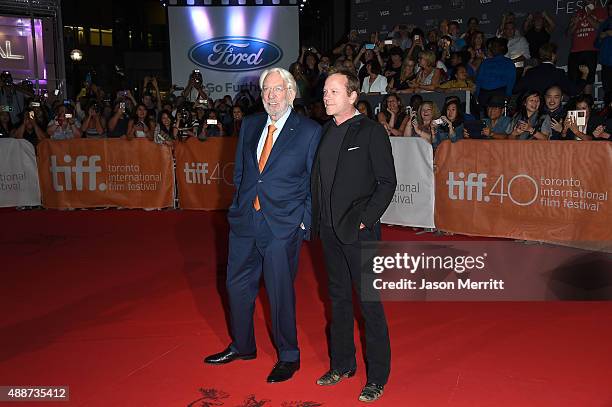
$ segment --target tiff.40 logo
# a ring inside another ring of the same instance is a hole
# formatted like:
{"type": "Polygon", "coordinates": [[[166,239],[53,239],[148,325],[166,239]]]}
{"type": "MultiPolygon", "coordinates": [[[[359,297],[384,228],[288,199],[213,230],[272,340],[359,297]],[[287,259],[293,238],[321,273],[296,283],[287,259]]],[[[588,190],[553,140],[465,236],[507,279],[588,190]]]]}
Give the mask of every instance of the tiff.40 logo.
{"type": "Polygon", "coordinates": [[[98,164],[101,160],[100,155],[94,155],[90,156],[82,155],[77,156],[73,163],[73,158],[69,155],[63,155],[64,164],[58,165],[58,159],[55,154],[50,157],[51,163],[50,170],[52,178],[53,187],[55,191],[59,192],[64,191],[71,191],[74,189],[77,191],[83,191],[84,187],[84,180],[86,177],[88,182],[87,186],[89,191],[94,191],[98,190],[102,191],[106,191],[106,183],[97,184],[97,173],[101,173],[102,169],[98,164]],[[74,175],[74,186],[73,183],[73,173],[74,175]]]}
{"type": "Polygon", "coordinates": [[[538,198],[539,188],[537,182],[531,176],[524,174],[518,174],[513,177],[506,183],[504,174],[500,175],[490,189],[486,192],[487,182],[487,173],[470,173],[466,175],[464,172],[455,173],[449,171],[446,183],[448,187],[448,197],[452,200],[462,200],[484,202],[490,202],[492,197],[499,197],[500,203],[502,203],[506,197],[515,205],[524,206],[531,205],[538,198]],[[512,194],[512,188],[515,182],[520,179],[524,179],[533,184],[533,196],[528,199],[522,196],[520,200],[512,194]]]}
{"type": "Polygon", "coordinates": [[[186,162],[183,171],[185,175],[185,181],[189,184],[199,184],[203,185],[216,184],[220,184],[233,185],[233,181],[232,179],[234,162],[212,164],[212,171],[209,171],[209,163],[205,162],[192,162],[190,163],[186,162]]]}

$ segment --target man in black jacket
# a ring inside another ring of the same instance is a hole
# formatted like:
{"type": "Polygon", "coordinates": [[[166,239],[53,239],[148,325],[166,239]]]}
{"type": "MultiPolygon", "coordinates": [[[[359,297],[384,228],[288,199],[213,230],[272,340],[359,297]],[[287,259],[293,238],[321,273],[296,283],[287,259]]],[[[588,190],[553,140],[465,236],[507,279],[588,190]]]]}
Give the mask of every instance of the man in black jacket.
{"type": "Polygon", "coordinates": [[[575,82],[571,81],[564,70],[555,66],[557,55],[557,46],[552,43],[546,43],[540,47],[539,53],[540,65],[529,69],[517,84],[513,93],[521,94],[526,91],[537,90],[542,94],[551,86],[556,85],[562,89],[563,93],[569,96],[574,96],[583,91],[589,72],[589,68],[585,65],[580,65],[579,69],[581,77],[575,82]]]}
{"type": "Polygon", "coordinates": [[[361,294],[361,242],[380,240],[380,218],[388,206],[395,192],[396,177],[390,141],[383,127],[358,112],[354,106],[358,96],[359,80],[354,73],[339,69],[328,76],[324,89],[324,102],[327,114],[334,117],[325,127],[315,160],[311,178],[312,196],[313,232],[321,237],[328,276],[332,311],[330,346],[331,362],[330,370],[317,380],[318,385],[332,385],[355,374],[356,364],[353,325],[352,286],[355,285],[365,323],[366,336],[367,382],[358,399],[369,403],[381,397],[390,372],[390,345],[388,331],[383,307],[380,301],[363,301],[361,294]]]}

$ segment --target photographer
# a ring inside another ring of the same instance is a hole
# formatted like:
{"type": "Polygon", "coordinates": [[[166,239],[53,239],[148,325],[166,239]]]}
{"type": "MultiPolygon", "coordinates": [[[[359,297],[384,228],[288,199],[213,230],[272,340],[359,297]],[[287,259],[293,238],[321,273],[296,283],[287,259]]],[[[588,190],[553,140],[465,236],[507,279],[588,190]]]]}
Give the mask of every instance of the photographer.
{"type": "Polygon", "coordinates": [[[138,104],[136,108],[135,115],[128,123],[127,133],[126,135],[128,140],[135,138],[146,138],[153,141],[153,134],[154,128],[151,128],[147,122],[147,110],[145,104],[138,104]]]}
{"type": "Polygon", "coordinates": [[[94,100],[89,103],[86,112],[86,116],[81,127],[81,130],[84,138],[101,138],[106,137],[106,122],[102,117],[100,113],[100,108],[97,102],[94,100]]]}
{"type": "Polygon", "coordinates": [[[107,136],[110,138],[118,138],[127,135],[128,124],[130,119],[126,113],[130,108],[128,103],[130,103],[120,99],[114,104],[113,115],[108,123],[108,132],[107,136]]]}
{"type": "Polygon", "coordinates": [[[176,120],[174,125],[177,129],[177,139],[180,141],[184,141],[188,137],[195,137],[199,126],[199,122],[193,118],[190,108],[189,102],[185,102],[178,108],[176,116],[176,120]]]}
{"type": "Polygon", "coordinates": [[[74,111],[71,105],[57,105],[55,112],[56,112],[54,120],[50,121],[47,127],[47,135],[53,140],[64,140],[76,138],[80,138],[81,136],[80,124],[74,117],[74,111]]]}
{"type": "Polygon", "coordinates": [[[26,106],[25,101],[26,97],[33,97],[34,95],[29,89],[13,84],[13,79],[11,73],[8,71],[3,71],[0,75],[0,105],[10,107],[10,110],[7,111],[13,124],[18,123],[20,114],[22,113],[26,106]]]}
{"type": "Polygon", "coordinates": [[[37,122],[35,118],[35,114],[33,110],[27,109],[23,115],[23,120],[21,124],[13,131],[13,137],[17,139],[24,139],[28,141],[35,147],[37,146],[38,142],[46,138],[45,132],[41,128],[37,122]]]}
{"type": "Polygon", "coordinates": [[[189,101],[193,100],[191,98],[192,90],[196,90],[197,94],[195,99],[208,99],[207,95],[203,89],[203,78],[201,73],[198,69],[194,69],[190,75],[188,83],[181,95],[187,100],[189,101]]]}
{"type": "Polygon", "coordinates": [[[572,103],[573,107],[568,110],[568,114],[565,119],[561,136],[565,139],[570,140],[592,140],[595,138],[600,138],[605,129],[604,122],[602,118],[592,114],[593,98],[589,95],[581,95],[572,103]],[[586,111],[585,120],[586,125],[580,127],[578,124],[569,114],[571,110],[586,111]]]}
{"type": "Polygon", "coordinates": [[[145,76],[143,80],[143,94],[142,101],[147,109],[147,115],[157,118],[158,114],[162,110],[160,94],[157,79],[156,77],[145,76]]]}
{"type": "Polygon", "coordinates": [[[200,128],[201,128],[200,132],[199,137],[205,139],[209,137],[224,137],[225,135],[224,129],[222,124],[218,117],[216,110],[211,110],[207,113],[205,122],[201,124],[200,128]]]}

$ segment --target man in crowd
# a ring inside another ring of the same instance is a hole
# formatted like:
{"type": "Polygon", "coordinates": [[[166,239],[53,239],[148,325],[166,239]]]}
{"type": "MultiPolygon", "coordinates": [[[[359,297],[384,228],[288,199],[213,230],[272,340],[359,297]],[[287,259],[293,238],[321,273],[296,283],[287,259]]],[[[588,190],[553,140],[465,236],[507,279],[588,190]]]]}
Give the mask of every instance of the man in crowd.
{"type": "Polygon", "coordinates": [[[568,33],[572,38],[572,43],[568,60],[568,75],[571,80],[577,81],[580,75],[579,70],[579,65],[586,65],[589,69],[589,73],[584,91],[586,94],[592,94],[592,85],[594,82],[597,64],[598,54],[595,44],[597,37],[597,30],[600,24],[606,17],[606,13],[604,9],[598,6],[598,0],[588,0],[583,3],[583,8],[577,11],[571,19],[568,29],[568,33]]]}
{"type": "Polygon", "coordinates": [[[528,90],[537,90],[543,94],[547,88],[553,85],[558,85],[567,96],[574,96],[581,92],[587,83],[587,78],[589,73],[589,69],[585,64],[579,67],[581,78],[576,82],[570,80],[564,70],[555,66],[557,58],[557,45],[550,43],[546,43],[540,48],[539,53],[541,63],[537,66],[528,70],[523,78],[522,77],[515,88],[515,93],[520,94],[528,90]]]}
{"type": "Polygon", "coordinates": [[[289,380],[300,367],[300,354],[298,346],[295,317],[295,297],[293,283],[296,275],[300,249],[303,239],[308,237],[311,223],[311,198],[309,184],[312,165],[321,134],[321,127],[313,121],[295,113],[292,108],[296,93],[296,81],[289,72],[280,68],[270,68],[262,73],[259,81],[266,113],[246,117],[241,126],[235,161],[234,180],[236,191],[228,213],[230,228],[228,261],[226,282],[229,298],[233,341],[224,351],[207,357],[204,362],[211,364],[224,364],[240,359],[253,359],[257,356],[253,324],[254,303],[258,293],[262,273],[270,303],[273,338],[278,351],[278,362],[266,380],[271,383],[289,380]]]}
{"type": "Polygon", "coordinates": [[[390,341],[383,307],[379,300],[365,301],[361,294],[361,242],[380,240],[380,218],[388,206],[395,192],[396,177],[390,141],[383,127],[358,112],[355,108],[359,90],[359,80],[354,72],[342,69],[334,72],[327,78],[324,89],[324,103],[327,114],[334,117],[326,124],[312,173],[313,231],[321,236],[329,282],[329,294],[331,299],[332,317],[330,332],[330,347],[331,363],[330,370],[318,379],[318,385],[334,385],[344,378],[354,376],[356,368],[352,295],[352,287],[356,287],[366,330],[367,382],[359,397],[359,401],[370,402],[381,397],[390,372],[390,341]]]}

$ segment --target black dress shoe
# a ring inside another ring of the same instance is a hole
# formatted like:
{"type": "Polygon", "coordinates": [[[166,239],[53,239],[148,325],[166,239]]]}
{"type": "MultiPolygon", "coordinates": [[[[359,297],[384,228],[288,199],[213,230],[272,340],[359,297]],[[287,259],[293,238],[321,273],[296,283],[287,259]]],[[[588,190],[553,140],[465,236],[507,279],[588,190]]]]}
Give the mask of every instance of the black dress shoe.
{"type": "Polygon", "coordinates": [[[251,354],[240,354],[232,350],[231,350],[230,346],[222,352],[211,355],[205,358],[203,362],[210,364],[226,364],[238,359],[243,360],[250,360],[256,358],[256,352],[251,354]]]}
{"type": "Polygon", "coordinates": [[[292,362],[287,362],[279,361],[274,367],[267,379],[267,382],[270,383],[282,382],[287,380],[291,378],[296,371],[300,368],[300,361],[292,362]]]}

